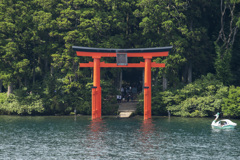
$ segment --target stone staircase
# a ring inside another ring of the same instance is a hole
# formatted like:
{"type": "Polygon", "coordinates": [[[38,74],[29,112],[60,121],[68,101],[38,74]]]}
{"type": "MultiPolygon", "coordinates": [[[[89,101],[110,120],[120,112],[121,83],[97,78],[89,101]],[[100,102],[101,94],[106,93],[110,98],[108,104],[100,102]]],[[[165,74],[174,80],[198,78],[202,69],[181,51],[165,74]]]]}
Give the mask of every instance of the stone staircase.
{"type": "Polygon", "coordinates": [[[118,117],[121,118],[127,118],[131,117],[131,116],[135,111],[136,113],[137,103],[139,102],[135,101],[132,101],[128,102],[124,102],[119,104],[119,106],[118,113],[119,113],[118,117]]]}

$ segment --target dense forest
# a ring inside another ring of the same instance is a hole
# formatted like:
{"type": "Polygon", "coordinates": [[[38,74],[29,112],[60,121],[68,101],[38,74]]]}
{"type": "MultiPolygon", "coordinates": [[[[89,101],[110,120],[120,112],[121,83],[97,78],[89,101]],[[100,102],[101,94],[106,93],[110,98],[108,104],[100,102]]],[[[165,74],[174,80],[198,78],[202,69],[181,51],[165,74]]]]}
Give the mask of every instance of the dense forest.
{"type": "MultiPolygon", "coordinates": [[[[70,114],[75,111],[79,114],[91,114],[91,108],[92,68],[79,68],[79,63],[93,61],[88,57],[77,57],[71,46],[77,46],[107,48],[140,48],[174,46],[168,57],[160,58],[154,58],[153,61],[166,64],[165,68],[152,68],[152,98],[152,115],[167,115],[168,109],[175,116],[198,117],[212,116],[215,112],[222,112],[224,116],[240,117],[240,62],[240,0],[0,0],[0,114],[41,115],[70,114]]],[[[112,96],[120,92],[119,78],[123,75],[123,85],[130,85],[134,82],[142,84],[142,70],[114,68],[106,68],[101,70],[101,81],[103,97],[103,114],[116,114],[117,105],[116,100],[112,96]]],[[[139,103],[138,114],[142,114],[142,96],[141,92],[138,96],[139,103]]],[[[139,58],[128,59],[129,63],[143,61],[139,58]]],[[[101,59],[107,62],[116,62],[114,58],[101,59]]]]}

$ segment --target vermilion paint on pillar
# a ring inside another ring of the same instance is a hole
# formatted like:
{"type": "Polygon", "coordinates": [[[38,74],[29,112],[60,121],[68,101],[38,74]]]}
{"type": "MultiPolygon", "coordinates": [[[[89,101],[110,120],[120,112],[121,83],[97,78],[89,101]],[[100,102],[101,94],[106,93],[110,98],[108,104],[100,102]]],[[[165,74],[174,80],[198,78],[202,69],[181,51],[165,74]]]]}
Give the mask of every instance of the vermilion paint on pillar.
{"type": "Polygon", "coordinates": [[[151,117],[151,58],[145,58],[145,62],[144,79],[144,119],[150,119],[151,117]]]}
{"type": "Polygon", "coordinates": [[[95,93],[94,102],[92,102],[92,109],[93,111],[91,112],[96,112],[93,115],[92,119],[96,119],[101,118],[101,96],[100,79],[100,58],[97,58],[93,57],[94,59],[94,66],[93,71],[94,69],[93,76],[93,86],[97,88],[94,89],[96,90],[95,93]]]}

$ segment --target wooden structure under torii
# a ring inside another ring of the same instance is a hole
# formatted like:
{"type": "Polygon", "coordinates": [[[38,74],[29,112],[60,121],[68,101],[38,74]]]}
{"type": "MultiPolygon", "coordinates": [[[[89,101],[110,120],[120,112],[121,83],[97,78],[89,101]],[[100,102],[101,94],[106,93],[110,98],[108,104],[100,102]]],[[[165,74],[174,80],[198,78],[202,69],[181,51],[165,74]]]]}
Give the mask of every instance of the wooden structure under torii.
{"type": "Polygon", "coordinates": [[[107,67],[125,67],[130,68],[128,67],[136,68],[141,67],[145,69],[144,72],[144,119],[151,119],[151,67],[165,67],[165,64],[161,63],[151,62],[152,57],[157,57],[168,56],[169,51],[172,49],[172,46],[165,47],[149,48],[126,49],[114,49],[96,48],[84,47],[74,46],[72,47],[76,52],[78,56],[88,56],[93,58],[93,62],[85,63],[80,63],[79,66],[82,67],[93,67],[93,75],[92,98],[92,119],[97,119],[101,118],[101,96],[100,73],[100,68],[107,67]],[[116,57],[118,63],[110,63],[100,62],[101,57],[116,57]],[[138,63],[128,63],[127,60],[128,57],[143,57],[145,61],[138,63]]]}

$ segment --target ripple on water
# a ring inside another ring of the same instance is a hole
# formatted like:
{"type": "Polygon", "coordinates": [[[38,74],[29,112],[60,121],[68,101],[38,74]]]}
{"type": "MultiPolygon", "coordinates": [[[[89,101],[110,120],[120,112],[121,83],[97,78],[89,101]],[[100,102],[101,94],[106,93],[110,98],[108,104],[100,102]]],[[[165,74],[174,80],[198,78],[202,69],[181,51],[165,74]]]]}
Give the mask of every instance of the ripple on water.
{"type": "MultiPolygon", "coordinates": [[[[74,117],[26,117],[0,116],[0,159],[91,159],[240,159],[239,149],[240,151],[240,131],[237,126],[237,129],[227,131],[221,130],[220,131],[214,130],[210,127],[211,119],[163,118],[156,117],[149,121],[144,121],[140,118],[122,119],[108,118],[98,121],[93,121],[88,117],[77,117],[75,122],[74,117]]],[[[239,125],[240,121],[236,120],[239,125]]]]}

